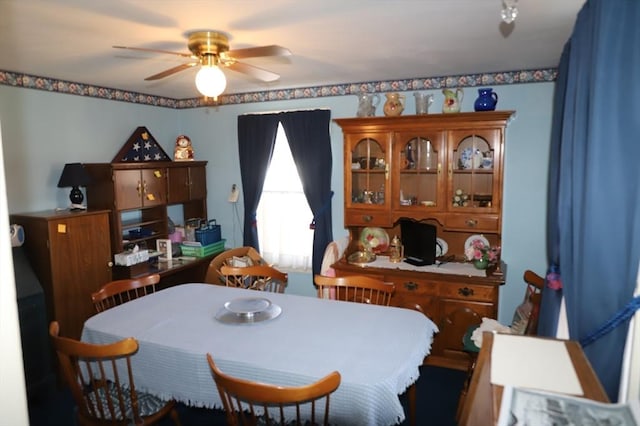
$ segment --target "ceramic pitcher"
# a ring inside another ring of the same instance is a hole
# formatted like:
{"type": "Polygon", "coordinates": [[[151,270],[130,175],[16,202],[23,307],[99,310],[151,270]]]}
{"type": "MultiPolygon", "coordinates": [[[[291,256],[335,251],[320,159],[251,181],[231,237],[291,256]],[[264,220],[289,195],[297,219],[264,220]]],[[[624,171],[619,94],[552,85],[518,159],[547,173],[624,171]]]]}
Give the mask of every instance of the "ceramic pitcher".
{"type": "Polygon", "coordinates": [[[385,95],[387,99],[384,105],[383,109],[385,116],[398,116],[402,113],[404,109],[404,105],[405,97],[403,94],[393,93],[388,93],[385,95]]]}
{"type": "Polygon", "coordinates": [[[379,95],[375,93],[371,94],[372,93],[361,92],[358,96],[358,106],[357,117],[370,117],[375,115],[376,108],[380,101],[379,95]]]}
{"type": "Polygon", "coordinates": [[[444,100],[442,109],[443,113],[456,113],[460,112],[461,104],[464,95],[462,90],[463,89],[459,88],[454,91],[453,89],[443,89],[442,91],[444,95],[444,100]]]}
{"type": "Polygon", "coordinates": [[[433,95],[419,92],[414,92],[414,94],[416,105],[416,114],[419,115],[427,114],[429,106],[433,103],[433,95]]]}
{"type": "Polygon", "coordinates": [[[498,95],[489,88],[481,88],[483,89],[478,89],[479,95],[474,103],[474,107],[475,111],[491,111],[495,110],[498,99],[498,95]]]}

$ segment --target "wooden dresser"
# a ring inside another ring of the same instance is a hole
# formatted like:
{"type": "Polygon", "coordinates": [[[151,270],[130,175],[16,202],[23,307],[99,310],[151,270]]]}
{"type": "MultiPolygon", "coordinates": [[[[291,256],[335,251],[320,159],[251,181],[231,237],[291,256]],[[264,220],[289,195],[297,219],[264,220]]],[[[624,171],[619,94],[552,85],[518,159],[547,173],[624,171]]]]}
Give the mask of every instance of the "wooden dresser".
{"type": "MultiPolygon", "coordinates": [[[[363,247],[361,237],[374,228],[381,228],[390,239],[397,235],[402,239],[400,221],[406,218],[430,224],[436,228],[436,234],[448,249],[443,257],[448,261],[464,262],[465,247],[476,238],[483,238],[491,246],[501,246],[504,151],[506,126],[514,111],[493,111],[468,113],[335,119],[344,133],[344,223],[350,234],[351,242],[344,258],[363,247]]],[[[343,259],[334,265],[337,275],[364,274],[395,283],[396,289],[391,304],[420,310],[430,317],[440,329],[426,363],[452,368],[467,369],[468,357],[463,351],[462,337],[470,326],[480,323],[482,317],[498,318],[499,287],[505,283],[504,269],[490,269],[487,277],[476,277],[392,269],[364,268],[349,264],[343,259]]]]}
{"type": "Polygon", "coordinates": [[[11,214],[11,222],[23,226],[25,233],[24,249],[44,290],[48,321],[56,320],[60,322],[62,335],[79,338],[85,320],[96,313],[90,295],[111,280],[111,249],[109,235],[109,210],[96,210],[87,212],[51,211],[11,214]]]}

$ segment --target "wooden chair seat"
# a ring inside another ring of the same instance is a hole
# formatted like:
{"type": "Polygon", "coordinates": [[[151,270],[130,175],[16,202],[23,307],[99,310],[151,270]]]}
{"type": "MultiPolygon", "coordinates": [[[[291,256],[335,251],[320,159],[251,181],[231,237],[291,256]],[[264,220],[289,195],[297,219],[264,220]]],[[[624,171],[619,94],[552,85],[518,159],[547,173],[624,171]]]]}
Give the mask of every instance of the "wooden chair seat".
{"type": "Polygon", "coordinates": [[[113,281],[106,284],[98,291],[92,294],[92,301],[98,313],[110,308],[156,291],[156,287],[160,280],[160,274],[153,274],[144,277],[133,279],[125,279],[113,281]]]}
{"type": "Polygon", "coordinates": [[[392,283],[387,283],[381,280],[366,276],[358,276],[358,275],[339,277],[329,277],[315,274],[314,281],[317,286],[317,294],[319,298],[339,300],[388,306],[389,305],[396,286],[392,283]]]}
{"type": "Polygon", "coordinates": [[[282,272],[270,266],[265,265],[241,267],[235,267],[223,265],[220,270],[225,279],[226,286],[243,288],[262,291],[284,293],[288,280],[288,274],[282,272]]]}
{"type": "Polygon", "coordinates": [[[329,426],[330,408],[330,395],[340,386],[341,376],[337,371],[332,372],[323,378],[313,383],[295,387],[286,387],[247,380],[230,376],[218,369],[211,354],[207,354],[207,359],[225,411],[228,425],[242,425],[275,424],[280,425],[289,424],[304,425],[308,424],[329,426]],[[310,408],[311,420],[301,418],[301,407],[306,404],[310,408]],[[295,419],[285,419],[285,407],[295,407],[295,419]]]}
{"type": "Polygon", "coordinates": [[[77,407],[77,420],[80,425],[151,425],[170,415],[175,425],[181,425],[176,409],[174,400],[164,401],[153,395],[136,391],[131,364],[131,359],[138,350],[138,343],[134,338],[128,338],[110,344],[100,345],[90,344],[76,340],[59,336],[59,323],[55,321],[50,323],[49,331],[59,362],[61,373],[70,389],[77,407]]]}

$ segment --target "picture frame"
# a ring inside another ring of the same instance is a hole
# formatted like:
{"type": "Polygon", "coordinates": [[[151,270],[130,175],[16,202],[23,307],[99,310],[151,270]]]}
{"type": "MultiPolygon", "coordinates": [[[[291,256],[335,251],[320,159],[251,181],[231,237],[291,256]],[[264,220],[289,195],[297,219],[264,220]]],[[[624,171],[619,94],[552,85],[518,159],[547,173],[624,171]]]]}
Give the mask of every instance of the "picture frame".
{"type": "Polygon", "coordinates": [[[172,243],[170,239],[157,239],[156,242],[156,250],[160,253],[159,260],[172,260],[172,243]]]}

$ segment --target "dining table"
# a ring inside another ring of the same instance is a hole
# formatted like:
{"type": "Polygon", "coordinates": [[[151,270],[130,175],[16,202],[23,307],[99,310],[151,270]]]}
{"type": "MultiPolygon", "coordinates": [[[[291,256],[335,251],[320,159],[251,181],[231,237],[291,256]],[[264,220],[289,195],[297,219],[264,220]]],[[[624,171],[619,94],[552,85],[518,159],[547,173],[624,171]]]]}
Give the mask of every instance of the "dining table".
{"type": "Polygon", "coordinates": [[[132,336],[139,342],[139,352],[132,358],[135,388],[167,399],[172,398],[190,406],[222,409],[222,404],[205,355],[209,352],[220,369],[229,375],[282,386],[299,386],[313,382],[335,370],[341,374],[341,384],[331,396],[330,423],[337,425],[393,425],[403,422],[406,416],[399,397],[419,378],[419,368],[430,351],[434,333],[438,332],[437,326],[423,314],[415,310],[325,299],[284,293],[270,293],[203,283],[188,283],[171,287],[133,300],[92,316],[84,324],[81,340],[91,343],[104,344],[132,336]]]}

